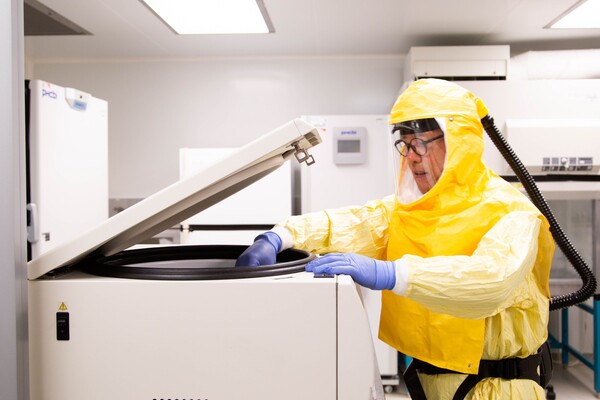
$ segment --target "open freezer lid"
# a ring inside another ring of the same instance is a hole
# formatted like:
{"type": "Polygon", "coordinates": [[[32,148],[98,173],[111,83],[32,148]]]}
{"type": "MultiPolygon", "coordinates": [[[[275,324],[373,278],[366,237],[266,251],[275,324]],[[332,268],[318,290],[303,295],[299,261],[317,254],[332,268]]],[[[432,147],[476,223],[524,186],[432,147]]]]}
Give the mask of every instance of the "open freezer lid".
{"type": "Polygon", "coordinates": [[[51,271],[75,263],[93,252],[107,256],[112,255],[156,234],[213,205],[260,179],[282,165],[286,160],[295,155],[298,162],[305,162],[309,165],[315,162],[306,150],[322,142],[317,129],[300,119],[294,119],[242,147],[230,155],[205,168],[194,175],[173,184],[119,213],[73,240],[62,244],[32,260],[28,264],[28,280],[36,279],[51,271]]]}

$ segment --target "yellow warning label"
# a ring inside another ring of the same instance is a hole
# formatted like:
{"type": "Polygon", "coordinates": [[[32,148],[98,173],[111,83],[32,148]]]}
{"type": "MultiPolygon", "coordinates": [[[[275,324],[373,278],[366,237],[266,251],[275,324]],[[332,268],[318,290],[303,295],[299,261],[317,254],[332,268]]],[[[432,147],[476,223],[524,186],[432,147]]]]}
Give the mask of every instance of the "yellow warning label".
{"type": "Polygon", "coordinates": [[[63,302],[62,302],[59,307],[59,310],[62,311],[67,311],[67,307],[65,303],[63,302]]]}

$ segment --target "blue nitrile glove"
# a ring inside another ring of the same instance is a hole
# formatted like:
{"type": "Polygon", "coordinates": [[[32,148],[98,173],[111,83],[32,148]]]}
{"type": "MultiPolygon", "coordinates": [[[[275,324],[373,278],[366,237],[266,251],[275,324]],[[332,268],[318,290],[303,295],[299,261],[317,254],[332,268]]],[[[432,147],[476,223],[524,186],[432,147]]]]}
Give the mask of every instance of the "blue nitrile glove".
{"type": "Polygon", "coordinates": [[[395,264],[391,261],[382,261],[352,253],[331,253],[320,257],[310,262],[306,266],[306,270],[318,274],[344,274],[349,275],[360,285],[375,290],[390,290],[394,288],[396,281],[395,264]]]}
{"type": "Polygon", "coordinates": [[[275,232],[268,231],[256,237],[254,243],[245,250],[237,259],[235,266],[249,266],[272,265],[276,263],[276,256],[280,249],[282,244],[281,238],[275,232]]]}

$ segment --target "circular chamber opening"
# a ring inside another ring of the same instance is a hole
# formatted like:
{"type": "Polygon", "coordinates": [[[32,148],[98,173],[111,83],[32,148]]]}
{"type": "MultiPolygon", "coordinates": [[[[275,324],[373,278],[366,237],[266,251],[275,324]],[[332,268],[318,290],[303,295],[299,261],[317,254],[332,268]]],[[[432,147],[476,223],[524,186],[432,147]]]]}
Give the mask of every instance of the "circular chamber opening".
{"type": "Polygon", "coordinates": [[[192,246],[172,246],[125,250],[111,256],[103,256],[91,257],[81,263],[81,269],[95,275],[120,278],[158,280],[206,280],[251,278],[280,275],[304,271],[305,264],[315,258],[314,254],[295,249],[287,249],[277,255],[276,264],[253,267],[235,267],[235,261],[248,246],[238,245],[194,245],[192,246]]]}

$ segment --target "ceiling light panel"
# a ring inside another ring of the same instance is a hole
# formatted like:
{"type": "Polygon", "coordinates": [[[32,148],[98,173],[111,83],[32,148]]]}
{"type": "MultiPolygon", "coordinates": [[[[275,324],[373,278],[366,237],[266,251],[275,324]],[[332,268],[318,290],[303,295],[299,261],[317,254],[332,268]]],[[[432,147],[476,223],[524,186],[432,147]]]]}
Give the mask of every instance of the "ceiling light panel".
{"type": "Polygon", "coordinates": [[[274,31],[270,22],[262,0],[141,0],[151,9],[172,29],[177,33],[182,35],[197,34],[232,34],[255,33],[268,33],[274,31]]]}
{"type": "Polygon", "coordinates": [[[581,0],[572,7],[549,24],[544,28],[563,29],[589,29],[600,28],[600,0],[581,0]]]}

